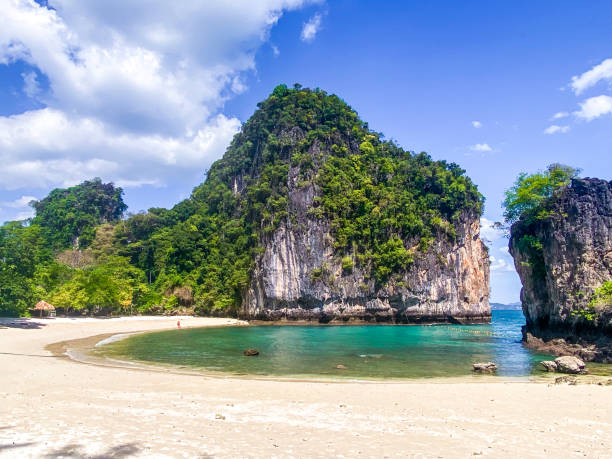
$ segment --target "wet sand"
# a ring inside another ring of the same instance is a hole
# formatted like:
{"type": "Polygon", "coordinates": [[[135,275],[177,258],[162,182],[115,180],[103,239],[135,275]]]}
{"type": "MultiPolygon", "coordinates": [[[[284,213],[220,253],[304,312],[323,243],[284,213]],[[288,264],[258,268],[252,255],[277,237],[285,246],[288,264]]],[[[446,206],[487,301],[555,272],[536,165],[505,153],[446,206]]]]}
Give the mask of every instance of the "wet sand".
{"type": "MultiPolygon", "coordinates": [[[[221,377],[215,376],[79,363],[64,356],[60,342],[80,339],[88,346],[112,334],[175,328],[177,318],[129,318],[121,319],[32,320],[0,321],[0,457],[453,457],[483,456],[499,457],[612,457],[612,387],[593,384],[562,385],[490,378],[470,378],[429,381],[418,380],[388,383],[323,382],[221,377]]],[[[232,319],[182,318],[182,327],[236,324],[232,319]]]]}

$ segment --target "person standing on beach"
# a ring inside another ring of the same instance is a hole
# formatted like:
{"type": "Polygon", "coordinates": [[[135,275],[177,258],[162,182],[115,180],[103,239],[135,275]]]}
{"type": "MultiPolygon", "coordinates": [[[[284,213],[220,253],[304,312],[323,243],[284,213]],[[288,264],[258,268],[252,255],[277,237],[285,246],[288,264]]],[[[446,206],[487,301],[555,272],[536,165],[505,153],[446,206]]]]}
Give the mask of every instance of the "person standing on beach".
{"type": "Polygon", "coordinates": [[[177,328],[179,328],[180,330],[181,326],[180,321],[179,319],[177,322],[177,328]]]}

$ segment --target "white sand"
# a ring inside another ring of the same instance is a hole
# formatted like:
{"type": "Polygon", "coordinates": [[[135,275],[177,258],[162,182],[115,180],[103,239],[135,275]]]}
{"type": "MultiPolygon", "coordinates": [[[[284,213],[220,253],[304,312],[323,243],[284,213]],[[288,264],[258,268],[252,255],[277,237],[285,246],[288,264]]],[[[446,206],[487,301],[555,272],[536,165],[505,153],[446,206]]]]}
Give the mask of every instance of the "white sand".
{"type": "MultiPolygon", "coordinates": [[[[176,318],[129,318],[106,320],[87,319],[27,321],[38,329],[3,328],[0,321],[0,457],[292,457],[470,457],[481,454],[491,457],[612,457],[612,386],[584,385],[574,386],[527,382],[496,382],[474,383],[467,379],[442,382],[370,383],[323,383],[219,378],[97,366],[55,357],[44,347],[50,343],[108,333],[120,333],[176,327],[176,318]]],[[[182,326],[206,326],[233,323],[230,319],[182,318],[182,326]]]]}

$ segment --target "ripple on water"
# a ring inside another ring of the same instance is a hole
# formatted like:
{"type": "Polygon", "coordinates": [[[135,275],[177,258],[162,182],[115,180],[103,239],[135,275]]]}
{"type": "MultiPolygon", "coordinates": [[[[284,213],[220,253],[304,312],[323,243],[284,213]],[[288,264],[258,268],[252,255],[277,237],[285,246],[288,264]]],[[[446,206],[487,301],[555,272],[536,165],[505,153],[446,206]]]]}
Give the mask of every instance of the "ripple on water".
{"type": "Polygon", "coordinates": [[[485,325],[389,326],[385,325],[325,326],[265,326],[183,329],[137,335],[102,345],[96,351],[112,358],[130,359],[227,373],[295,377],[371,378],[415,378],[471,375],[472,363],[479,361],[493,361],[498,364],[500,376],[526,376],[540,371],[538,362],[551,357],[527,350],[520,344],[521,326],[525,323],[521,311],[493,311],[492,324],[485,325]],[[248,348],[257,348],[261,353],[256,357],[246,357],[241,354],[248,348]]]}

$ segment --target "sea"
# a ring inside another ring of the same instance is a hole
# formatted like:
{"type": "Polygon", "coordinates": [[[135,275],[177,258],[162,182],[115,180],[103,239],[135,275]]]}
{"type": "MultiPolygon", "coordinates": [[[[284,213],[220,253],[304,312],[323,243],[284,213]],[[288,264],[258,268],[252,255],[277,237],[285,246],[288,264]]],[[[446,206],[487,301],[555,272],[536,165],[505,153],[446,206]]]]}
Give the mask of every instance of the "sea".
{"type": "Polygon", "coordinates": [[[525,321],[521,310],[492,310],[492,323],[477,325],[308,325],[276,326],[272,325],[182,329],[137,335],[96,347],[96,353],[117,360],[127,360],[221,374],[296,378],[369,379],[375,380],[458,377],[472,375],[472,363],[493,361],[498,367],[497,375],[504,377],[527,377],[544,372],[539,362],[554,357],[526,349],[521,343],[521,328],[525,321]],[[247,347],[259,350],[259,356],[247,357],[242,353],[247,347]]]}

